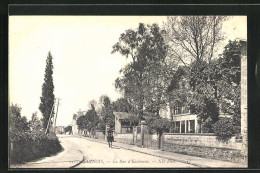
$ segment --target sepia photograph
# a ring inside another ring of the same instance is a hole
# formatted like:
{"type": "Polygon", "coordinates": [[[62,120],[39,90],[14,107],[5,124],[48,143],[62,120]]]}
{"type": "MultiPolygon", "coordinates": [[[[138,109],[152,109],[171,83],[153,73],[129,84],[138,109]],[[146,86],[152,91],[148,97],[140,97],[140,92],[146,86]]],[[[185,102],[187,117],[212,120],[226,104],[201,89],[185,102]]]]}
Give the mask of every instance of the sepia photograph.
{"type": "Polygon", "coordinates": [[[170,16],[112,16],[84,15],[80,16],[44,15],[9,15],[8,87],[9,91],[8,127],[9,169],[46,168],[90,168],[94,169],[107,168],[248,168],[248,161],[247,62],[247,16],[200,15],[170,16]]]}

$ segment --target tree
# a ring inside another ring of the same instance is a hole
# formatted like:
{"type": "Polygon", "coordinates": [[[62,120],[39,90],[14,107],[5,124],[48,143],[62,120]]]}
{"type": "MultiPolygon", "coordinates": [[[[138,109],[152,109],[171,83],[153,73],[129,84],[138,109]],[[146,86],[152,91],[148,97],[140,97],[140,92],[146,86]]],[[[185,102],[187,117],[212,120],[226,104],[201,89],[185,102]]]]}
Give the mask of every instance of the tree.
{"type": "Polygon", "coordinates": [[[55,101],[54,91],[53,76],[52,78],[53,72],[53,64],[52,60],[53,58],[50,52],[49,52],[47,57],[46,64],[44,79],[44,82],[42,86],[42,91],[41,102],[39,106],[39,110],[40,110],[43,116],[43,127],[46,128],[47,128],[48,121],[50,116],[52,117],[54,114],[54,99],[55,101]]]}
{"type": "Polygon", "coordinates": [[[222,30],[222,23],[229,18],[222,16],[183,16],[179,17],[175,16],[176,17],[168,17],[165,26],[165,40],[170,45],[169,54],[181,64],[187,67],[187,73],[189,74],[187,78],[191,88],[191,97],[186,97],[191,106],[191,112],[198,114],[199,119],[208,127],[209,131],[212,131],[212,126],[218,119],[220,98],[222,94],[220,86],[225,84],[224,82],[220,82],[221,74],[221,70],[218,65],[217,56],[215,56],[219,46],[224,37],[222,30]]]}
{"type": "Polygon", "coordinates": [[[95,110],[95,109],[94,105],[91,105],[92,108],[85,113],[87,114],[83,115],[79,116],[79,117],[76,122],[78,126],[79,129],[84,130],[82,129],[87,129],[89,132],[95,129],[96,129],[97,126],[99,122],[99,119],[95,110]]]}
{"type": "Polygon", "coordinates": [[[38,117],[37,112],[34,112],[32,115],[30,122],[29,120],[29,125],[32,130],[35,131],[40,131],[42,127],[41,124],[41,122],[38,117]]]}
{"type": "Polygon", "coordinates": [[[129,102],[126,98],[120,98],[116,100],[117,101],[112,102],[112,107],[113,111],[118,112],[130,112],[134,113],[135,112],[134,108],[129,102]]]}
{"type": "MultiPolygon", "coordinates": [[[[190,104],[191,98],[191,89],[189,83],[189,73],[187,72],[187,68],[189,68],[184,66],[179,66],[179,68],[173,73],[172,78],[172,79],[169,86],[167,88],[167,101],[168,101],[170,106],[169,107],[171,111],[172,112],[176,110],[180,107],[187,106],[190,104]]],[[[173,121],[173,114],[171,117],[171,121],[173,121]]]]}
{"type": "Polygon", "coordinates": [[[145,103],[145,99],[148,89],[145,82],[146,77],[149,73],[150,68],[151,64],[158,64],[158,62],[163,62],[166,56],[167,50],[167,46],[164,42],[161,32],[160,28],[156,24],[150,25],[145,25],[142,23],[140,23],[138,28],[135,30],[130,29],[121,34],[119,41],[113,47],[112,53],[119,52],[121,55],[127,57],[125,58],[131,57],[131,62],[119,71],[124,75],[120,78],[117,78],[115,82],[115,87],[120,91],[124,93],[124,97],[126,98],[137,108],[138,112],[139,119],[143,119],[143,111],[145,103]]]}
{"type": "Polygon", "coordinates": [[[170,84],[174,70],[172,69],[176,68],[174,64],[164,61],[167,60],[167,57],[163,58],[162,57],[162,61],[158,61],[155,63],[150,63],[147,71],[144,75],[145,79],[144,78],[145,90],[145,105],[146,111],[154,113],[159,116],[159,113],[160,109],[165,108],[165,107],[167,100],[168,92],[167,94],[167,89],[170,84]]]}
{"type": "Polygon", "coordinates": [[[166,118],[158,118],[156,119],[155,119],[152,125],[152,127],[158,134],[163,135],[161,134],[170,128],[170,121],[166,118]]]}
{"type": "MultiPolygon", "coordinates": [[[[115,116],[114,116],[112,107],[111,102],[109,97],[105,95],[102,95],[99,99],[101,106],[101,118],[103,122],[107,125],[108,125],[112,128],[114,128],[115,122],[115,116]]],[[[104,126],[103,124],[102,129],[104,126]]]]}
{"type": "Polygon", "coordinates": [[[68,132],[70,132],[70,134],[72,130],[72,126],[66,126],[65,129],[65,133],[68,132]]]}
{"type": "Polygon", "coordinates": [[[233,125],[237,128],[236,132],[240,132],[241,122],[241,77],[240,79],[241,73],[241,69],[240,65],[241,59],[241,46],[239,42],[235,40],[236,41],[229,41],[229,42],[225,47],[223,52],[221,55],[219,60],[220,72],[222,76],[220,79],[222,83],[221,87],[222,94],[221,101],[222,107],[222,111],[233,115],[232,120],[233,118],[233,125]],[[222,84],[225,83],[225,85],[222,84]]]}
{"type": "Polygon", "coordinates": [[[147,126],[150,134],[155,133],[155,132],[161,136],[165,131],[169,130],[170,126],[170,122],[167,118],[163,118],[159,116],[155,115],[148,117],[146,119],[147,126]]]}
{"type": "Polygon", "coordinates": [[[222,25],[224,21],[228,19],[227,17],[223,16],[171,16],[167,17],[167,21],[165,25],[166,36],[165,38],[167,42],[170,46],[170,54],[176,58],[180,62],[184,65],[189,64],[194,61],[198,63],[204,61],[210,63],[213,58],[219,44],[224,38],[224,35],[222,31],[222,25]]]}
{"type": "Polygon", "coordinates": [[[28,123],[26,117],[23,116],[22,118],[21,113],[22,108],[17,104],[11,104],[9,111],[10,119],[10,131],[12,134],[17,132],[17,131],[21,132],[28,131],[29,129],[28,123]]]}

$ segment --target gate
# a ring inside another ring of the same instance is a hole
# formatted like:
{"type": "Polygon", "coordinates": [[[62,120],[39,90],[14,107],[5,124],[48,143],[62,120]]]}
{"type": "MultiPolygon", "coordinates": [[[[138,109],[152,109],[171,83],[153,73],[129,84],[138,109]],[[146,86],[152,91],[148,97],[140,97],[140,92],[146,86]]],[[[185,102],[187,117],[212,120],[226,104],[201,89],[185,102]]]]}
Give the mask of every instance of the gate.
{"type": "Polygon", "coordinates": [[[145,148],[161,149],[162,142],[163,136],[158,134],[150,134],[147,125],[143,125],[142,129],[141,131],[141,126],[138,126],[133,128],[133,144],[140,147],[145,148]]]}
{"type": "Polygon", "coordinates": [[[137,126],[133,128],[133,144],[139,146],[141,146],[142,137],[141,136],[141,127],[139,126],[137,126]]]}

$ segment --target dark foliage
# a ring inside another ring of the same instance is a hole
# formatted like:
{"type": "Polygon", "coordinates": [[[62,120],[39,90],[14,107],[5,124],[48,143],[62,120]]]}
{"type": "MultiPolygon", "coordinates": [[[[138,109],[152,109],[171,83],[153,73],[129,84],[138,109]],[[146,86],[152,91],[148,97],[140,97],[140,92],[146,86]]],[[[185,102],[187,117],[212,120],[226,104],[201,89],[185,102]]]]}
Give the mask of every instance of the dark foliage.
{"type": "Polygon", "coordinates": [[[65,134],[67,132],[71,132],[72,130],[72,126],[68,126],[66,127],[65,128],[65,134]]]}
{"type": "Polygon", "coordinates": [[[86,114],[82,116],[80,116],[77,120],[77,124],[79,129],[83,130],[84,129],[88,129],[86,130],[90,131],[94,129],[97,128],[98,122],[99,124],[99,119],[95,110],[95,108],[94,110],[92,106],[92,109],[88,110],[86,114]]]}
{"type": "Polygon", "coordinates": [[[231,138],[234,133],[234,127],[232,123],[232,120],[229,118],[222,118],[214,124],[214,132],[216,136],[217,134],[217,138],[220,140],[225,141],[231,138]]]}
{"type": "Polygon", "coordinates": [[[10,135],[10,143],[12,146],[12,150],[10,150],[10,163],[22,163],[34,160],[40,158],[52,155],[62,150],[62,148],[58,139],[54,134],[45,135],[43,132],[28,132],[12,131],[10,135]]]}
{"type": "Polygon", "coordinates": [[[50,116],[53,116],[54,114],[54,101],[55,97],[54,95],[54,91],[53,76],[52,78],[53,72],[53,64],[52,60],[53,58],[50,52],[49,52],[47,57],[46,64],[44,79],[44,82],[42,86],[42,91],[41,102],[39,106],[39,108],[42,114],[43,118],[43,127],[46,128],[47,128],[48,121],[50,116]],[[53,112],[52,110],[53,108],[53,112]],[[52,111],[52,115],[51,114],[52,111]]]}

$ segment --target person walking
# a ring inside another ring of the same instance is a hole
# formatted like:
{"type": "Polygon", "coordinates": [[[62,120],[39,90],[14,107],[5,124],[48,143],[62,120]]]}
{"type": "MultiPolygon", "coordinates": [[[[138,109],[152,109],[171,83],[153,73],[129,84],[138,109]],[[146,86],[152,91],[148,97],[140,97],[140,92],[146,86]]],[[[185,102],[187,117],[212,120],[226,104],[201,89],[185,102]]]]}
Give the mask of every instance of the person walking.
{"type": "Polygon", "coordinates": [[[113,148],[112,147],[112,143],[114,140],[113,134],[112,131],[108,131],[107,140],[109,147],[113,148]]]}

